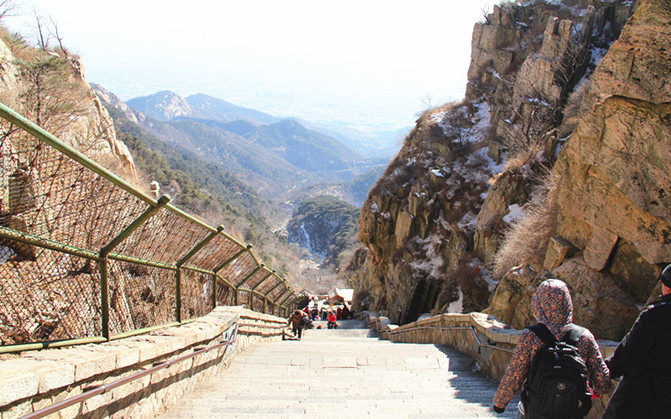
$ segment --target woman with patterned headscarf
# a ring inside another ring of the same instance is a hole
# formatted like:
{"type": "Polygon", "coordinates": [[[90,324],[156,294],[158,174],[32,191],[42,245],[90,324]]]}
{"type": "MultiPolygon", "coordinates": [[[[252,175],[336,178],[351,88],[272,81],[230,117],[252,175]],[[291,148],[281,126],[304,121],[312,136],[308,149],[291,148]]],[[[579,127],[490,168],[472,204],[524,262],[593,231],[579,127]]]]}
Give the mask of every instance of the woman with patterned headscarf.
{"type": "MultiPolygon", "coordinates": [[[[573,311],[571,296],[567,285],[562,281],[555,279],[548,279],[540,284],[532,300],[532,311],[538,322],[546,326],[559,342],[572,327],[573,311]]],[[[522,386],[528,374],[535,355],[544,344],[542,340],[531,330],[525,329],[522,334],[505,374],[501,381],[494,398],[494,411],[502,412],[516,393],[522,386]]],[[[598,344],[589,330],[584,329],[576,345],[587,367],[590,386],[596,394],[603,394],[609,390],[611,383],[608,369],[599,350],[598,344]]]]}

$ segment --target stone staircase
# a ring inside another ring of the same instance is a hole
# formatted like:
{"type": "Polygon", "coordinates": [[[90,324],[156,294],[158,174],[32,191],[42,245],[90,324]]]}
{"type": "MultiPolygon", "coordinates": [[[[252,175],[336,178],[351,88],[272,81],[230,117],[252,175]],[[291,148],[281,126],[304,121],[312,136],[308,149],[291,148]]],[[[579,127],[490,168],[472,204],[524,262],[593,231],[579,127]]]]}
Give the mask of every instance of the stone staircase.
{"type": "Polygon", "coordinates": [[[231,366],[164,414],[163,418],[196,418],[271,417],[286,418],[310,416],[318,418],[353,417],[426,418],[516,417],[515,401],[510,405],[504,414],[497,415],[490,409],[497,382],[473,371],[473,360],[446,346],[423,344],[404,344],[378,340],[358,321],[344,321],[338,330],[325,330],[325,323],[318,322],[324,329],[308,329],[302,339],[261,344],[251,348],[236,357],[231,366]]]}

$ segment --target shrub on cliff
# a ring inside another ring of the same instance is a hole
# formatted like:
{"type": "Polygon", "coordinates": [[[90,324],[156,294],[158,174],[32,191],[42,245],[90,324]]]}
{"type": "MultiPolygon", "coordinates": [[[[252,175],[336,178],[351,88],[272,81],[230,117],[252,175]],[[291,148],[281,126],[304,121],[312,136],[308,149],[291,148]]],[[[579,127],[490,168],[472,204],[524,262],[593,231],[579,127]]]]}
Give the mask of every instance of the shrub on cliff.
{"type": "Polygon", "coordinates": [[[493,257],[492,272],[494,278],[501,279],[508,271],[517,266],[529,265],[541,268],[543,263],[550,238],[556,233],[558,204],[557,203],[557,186],[549,174],[533,195],[530,203],[525,206],[524,216],[514,223],[504,239],[499,249],[493,257]]]}

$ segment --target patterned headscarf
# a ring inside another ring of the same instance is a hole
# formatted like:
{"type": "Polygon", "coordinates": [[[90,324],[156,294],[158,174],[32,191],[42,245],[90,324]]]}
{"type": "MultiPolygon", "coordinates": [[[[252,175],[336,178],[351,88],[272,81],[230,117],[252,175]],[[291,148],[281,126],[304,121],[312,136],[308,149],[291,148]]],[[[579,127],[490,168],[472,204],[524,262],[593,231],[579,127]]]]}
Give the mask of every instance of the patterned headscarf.
{"type": "Polygon", "coordinates": [[[555,279],[548,279],[541,283],[532,300],[532,311],[537,320],[549,326],[554,326],[558,328],[572,322],[573,318],[573,309],[571,297],[568,287],[563,281],[555,279]]]}

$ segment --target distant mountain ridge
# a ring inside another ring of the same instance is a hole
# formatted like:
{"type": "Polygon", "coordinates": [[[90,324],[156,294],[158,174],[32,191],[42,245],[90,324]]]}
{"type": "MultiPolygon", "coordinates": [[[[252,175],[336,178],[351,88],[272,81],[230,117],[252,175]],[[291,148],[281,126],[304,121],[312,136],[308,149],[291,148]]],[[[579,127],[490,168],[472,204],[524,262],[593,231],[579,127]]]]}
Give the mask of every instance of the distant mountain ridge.
{"type": "Polygon", "coordinates": [[[398,152],[403,139],[409,132],[411,127],[368,134],[357,130],[348,125],[335,121],[329,124],[317,124],[297,118],[289,117],[282,118],[253,109],[233,104],[227,101],[201,93],[188,96],[183,98],[170,91],[162,91],[151,95],[138,97],[129,100],[125,103],[135,111],[159,121],[169,121],[176,118],[183,117],[221,121],[223,122],[244,121],[257,125],[273,124],[286,119],[294,120],[309,129],[333,138],[350,148],[370,158],[390,158],[398,152]]]}
{"type": "Polygon", "coordinates": [[[189,103],[184,99],[170,91],[163,91],[147,96],[134,98],[127,101],[126,104],[149,117],[161,121],[168,121],[179,116],[187,116],[192,114],[192,109],[189,103]]]}
{"type": "Polygon", "coordinates": [[[223,100],[200,93],[186,97],[186,100],[193,110],[192,118],[211,119],[227,122],[239,120],[264,124],[271,124],[279,122],[283,119],[257,110],[239,106],[223,100]]]}
{"type": "Polygon", "coordinates": [[[306,127],[295,119],[283,119],[255,110],[235,105],[220,99],[203,94],[197,94],[184,98],[170,91],[164,91],[151,95],[132,99],[124,103],[100,86],[96,86],[97,95],[107,104],[116,108],[163,140],[176,145],[207,161],[215,163],[267,196],[272,196],[322,183],[336,183],[347,182],[367,172],[373,167],[384,164],[385,161],[369,160],[333,137],[306,127]]]}
{"type": "Polygon", "coordinates": [[[273,124],[257,126],[245,121],[237,121],[218,125],[227,131],[232,132],[268,149],[297,167],[312,172],[320,172],[332,170],[346,170],[350,168],[352,162],[359,162],[365,160],[365,158],[333,138],[307,128],[294,120],[288,119],[273,124]]]}
{"type": "Polygon", "coordinates": [[[171,91],[162,91],[151,95],[133,98],[127,101],[127,105],[149,117],[159,121],[168,121],[180,117],[184,117],[213,120],[227,122],[239,120],[250,122],[257,125],[277,123],[283,119],[278,117],[252,109],[239,106],[218,98],[199,93],[183,98],[171,91]]]}

